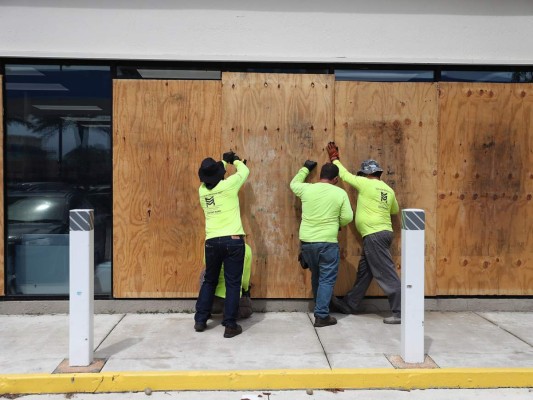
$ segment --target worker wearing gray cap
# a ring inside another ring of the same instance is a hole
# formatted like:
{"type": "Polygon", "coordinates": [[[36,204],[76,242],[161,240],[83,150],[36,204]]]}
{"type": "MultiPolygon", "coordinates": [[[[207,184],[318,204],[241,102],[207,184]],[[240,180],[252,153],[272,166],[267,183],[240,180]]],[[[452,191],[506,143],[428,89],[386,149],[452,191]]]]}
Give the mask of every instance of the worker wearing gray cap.
{"type": "Polygon", "coordinates": [[[371,159],[364,161],[356,175],[351,174],[340,162],[338,148],[334,142],[329,142],[327,148],[328,154],[332,162],[339,168],[339,177],[344,181],[356,189],[358,193],[355,222],[357,229],[363,238],[363,249],[354,286],[345,296],[342,300],[332,299],[333,305],[342,312],[349,313],[357,313],[360,309],[361,303],[373,278],[375,278],[378,284],[387,296],[392,315],[382,321],[387,324],[401,324],[401,282],[396,271],[390,250],[393,237],[391,214],[397,214],[399,209],[394,190],[381,180],[382,169],[376,161],[371,159]]]}

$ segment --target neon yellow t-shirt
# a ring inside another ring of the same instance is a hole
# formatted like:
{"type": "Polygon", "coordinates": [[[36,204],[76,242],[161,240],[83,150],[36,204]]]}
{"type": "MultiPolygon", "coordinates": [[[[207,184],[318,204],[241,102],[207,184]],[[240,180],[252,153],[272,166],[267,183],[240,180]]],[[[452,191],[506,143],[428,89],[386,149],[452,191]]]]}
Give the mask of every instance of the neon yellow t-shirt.
{"type": "MultiPolygon", "coordinates": [[[[228,178],[220,181],[214,189],[210,190],[203,183],[200,185],[199,192],[200,203],[205,215],[205,223],[206,239],[224,236],[237,235],[244,235],[244,231],[241,220],[238,192],[246,180],[249,174],[249,169],[242,161],[236,160],[233,165],[236,167],[237,172],[228,178]]],[[[225,167],[227,162],[223,162],[225,167]]]]}
{"type": "Polygon", "coordinates": [[[360,234],[364,237],[370,234],[386,230],[393,232],[390,214],[397,214],[399,211],[399,206],[396,199],[394,190],[381,180],[368,178],[351,174],[338,160],[332,161],[339,169],[339,177],[358,191],[355,221],[356,227],[360,234]]]}
{"type": "Polygon", "coordinates": [[[299,237],[301,241],[310,242],[324,242],[337,243],[339,227],[349,224],[353,219],[353,214],[347,193],[341,188],[331,184],[322,182],[312,183],[303,183],[310,172],[306,167],[302,167],[291,181],[290,188],[302,201],[302,219],[299,232],[299,237]]]}

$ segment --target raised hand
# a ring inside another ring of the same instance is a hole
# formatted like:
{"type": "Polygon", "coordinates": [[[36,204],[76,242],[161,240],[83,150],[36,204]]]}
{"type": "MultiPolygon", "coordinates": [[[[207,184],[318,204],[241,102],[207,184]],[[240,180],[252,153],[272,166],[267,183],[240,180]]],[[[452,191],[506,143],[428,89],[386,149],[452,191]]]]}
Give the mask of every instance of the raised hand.
{"type": "Polygon", "coordinates": [[[329,142],[326,148],[328,153],[329,158],[331,162],[340,158],[339,155],[338,146],[336,146],[335,142],[329,142]]]}
{"type": "Polygon", "coordinates": [[[304,168],[305,166],[310,172],[316,167],[317,163],[317,162],[310,160],[306,160],[304,164],[304,168]]]}

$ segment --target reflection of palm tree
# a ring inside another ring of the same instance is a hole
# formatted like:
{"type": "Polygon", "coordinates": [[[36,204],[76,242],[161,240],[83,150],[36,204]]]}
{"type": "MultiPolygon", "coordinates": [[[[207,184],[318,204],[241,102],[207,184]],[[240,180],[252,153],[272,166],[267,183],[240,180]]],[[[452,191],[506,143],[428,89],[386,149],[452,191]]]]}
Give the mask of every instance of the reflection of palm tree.
{"type": "Polygon", "coordinates": [[[22,125],[27,129],[37,134],[41,134],[43,139],[49,138],[61,129],[61,127],[66,128],[75,122],[69,120],[65,121],[59,116],[55,114],[53,115],[42,115],[38,116],[31,114],[26,117],[18,115],[13,116],[9,116],[9,121],[18,123],[22,125]]]}
{"type": "Polygon", "coordinates": [[[68,181],[74,182],[83,185],[107,184],[111,183],[110,171],[112,167],[111,154],[109,150],[103,148],[93,147],[77,147],[65,155],[63,160],[64,164],[64,178],[68,181]]]}
{"type": "Polygon", "coordinates": [[[6,179],[8,183],[12,183],[28,181],[42,180],[50,170],[49,153],[33,143],[29,142],[24,142],[14,143],[6,142],[6,153],[9,160],[6,166],[6,179]],[[31,159],[31,163],[26,162],[27,158],[31,159]],[[23,154],[23,157],[18,156],[23,154]]]}
{"type": "MultiPolygon", "coordinates": [[[[31,114],[24,118],[20,115],[10,116],[9,121],[18,123],[39,136],[41,142],[56,135],[58,136],[57,151],[57,164],[56,177],[50,176],[46,176],[47,180],[51,178],[60,180],[83,179],[84,183],[79,181],[77,183],[83,184],[99,180],[100,184],[110,182],[111,160],[111,149],[94,149],[88,146],[88,130],[78,121],[77,117],[60,116],[56,114],[44,114],[37,116],[31,114]],[[76,148],[63,157],[63,133],[69,130],[76,132],[75,138],[76,148]],[[70,155],[70,159],[67,161],[66,157],[70,155]],[[91,157],[95,157],[94,161],[91,157]],[[103,169],[107,169],[106,173],[103,169]]],[[[102,129],[106,134],[110,135],[110,129],[102,129]]],[[[28,156],[28,152],[21,152],[21,154],[28,156]]],[[[87,115],[87,119],[92,118],[87,115]]]]}

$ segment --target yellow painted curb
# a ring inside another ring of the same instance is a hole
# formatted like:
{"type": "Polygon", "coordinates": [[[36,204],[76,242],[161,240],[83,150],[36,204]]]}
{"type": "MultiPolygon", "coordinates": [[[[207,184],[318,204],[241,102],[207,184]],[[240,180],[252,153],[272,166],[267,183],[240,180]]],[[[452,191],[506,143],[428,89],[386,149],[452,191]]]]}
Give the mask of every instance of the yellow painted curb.
{"type": "Polygon", "coordinates": [[[154,391],[246,390],[340,389],[401,389],[406,390],[436,388],[497,388],[506,387],[521,388],[533,386],[533,368],[446,368],[440,369],[339,369],[229,371],[156,371],[61,374],[12,374],[0,375],[0,394],[74,393],[123,392],[138,392],[149,388],[154,391]]]}

